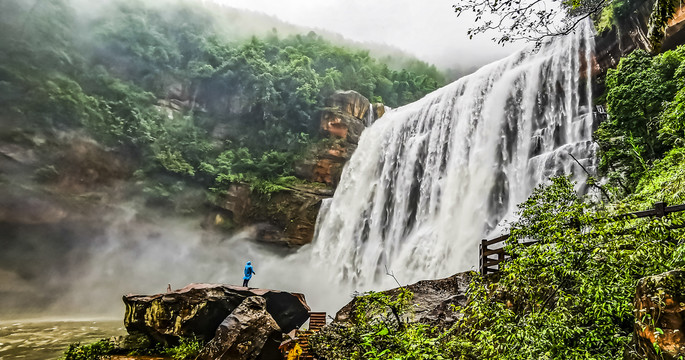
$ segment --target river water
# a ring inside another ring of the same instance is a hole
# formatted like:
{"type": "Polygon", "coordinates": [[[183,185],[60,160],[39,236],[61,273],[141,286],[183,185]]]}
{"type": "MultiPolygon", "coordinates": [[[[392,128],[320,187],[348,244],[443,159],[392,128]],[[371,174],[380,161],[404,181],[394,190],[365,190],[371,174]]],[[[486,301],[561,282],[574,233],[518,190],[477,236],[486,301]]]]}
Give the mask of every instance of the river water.
{"type": "Polygon", "coordinates": [[[0,320],[0,360],[11,360],[15,359],[30,360],[47,360],[60,358],[71,343],[79,342],[83,344],[91,343],[96,341],[126,334],[122,320],[107,319],[89,320],[68,320],[41,319],[37,320],[0,320]]]}

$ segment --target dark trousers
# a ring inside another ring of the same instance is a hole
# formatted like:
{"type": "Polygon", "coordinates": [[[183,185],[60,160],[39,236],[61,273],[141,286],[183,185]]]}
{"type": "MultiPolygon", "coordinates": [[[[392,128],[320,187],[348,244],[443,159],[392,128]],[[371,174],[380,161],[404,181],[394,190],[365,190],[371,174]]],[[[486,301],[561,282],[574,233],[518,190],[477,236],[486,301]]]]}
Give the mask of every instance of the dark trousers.
{"type": "Polygon", "coordinates": [[[248,287],[248,285],[249,279],[244,279],[243,282],[243,287],[248,287]]]}

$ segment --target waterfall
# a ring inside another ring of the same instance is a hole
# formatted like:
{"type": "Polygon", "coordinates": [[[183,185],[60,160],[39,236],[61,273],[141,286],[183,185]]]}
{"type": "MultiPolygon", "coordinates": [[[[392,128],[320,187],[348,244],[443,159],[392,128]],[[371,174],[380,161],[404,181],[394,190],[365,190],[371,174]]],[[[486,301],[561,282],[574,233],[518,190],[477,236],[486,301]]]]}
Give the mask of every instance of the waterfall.
{"type": "Polygon", "coordinates": [[[358,148],[346,166],[333,200],[322,207],[310,259],[312,268],[325,268],[332,272],[335,281],[350,284],[359,290],[375,287],[387,281],[386,268],[404,283],[447,275],[477,267],[478,240],[501,231],[501,221],[512,217],[517,204],[525,200],[535,186],[558,174],[572,175],[581,185],[586,175],[569,153],[590,170],[595,166],[595,147],[591,141],[593,126],[590,75],[594,42],[591,23],[582,24],[574,34],[548,42],[536,51],[526,50],[489,65],[434,92],[419,101],[388,112],[362,134],[358,148]]]}
{"type": "Polygon", "coordinates": [[[366,123],[366,127],[368,127],[372,125],[375,120],[375,118],[373,108],[373,104],[370,103],[369,105],[369,109],[367,110],[366,123]]]}

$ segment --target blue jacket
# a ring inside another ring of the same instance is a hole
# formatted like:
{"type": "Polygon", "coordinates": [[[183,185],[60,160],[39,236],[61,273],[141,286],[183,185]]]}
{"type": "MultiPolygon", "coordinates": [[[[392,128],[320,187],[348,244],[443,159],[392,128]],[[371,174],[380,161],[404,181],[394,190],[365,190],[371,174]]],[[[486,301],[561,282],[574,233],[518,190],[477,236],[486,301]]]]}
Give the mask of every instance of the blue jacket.
{"type": "Polygon", "coordinates": [[[248,261],[245,267],[244,272],[244,280],[250,280],[252,276],[252,274],[257,274],[255,273],[250,261],[248,261]]]}

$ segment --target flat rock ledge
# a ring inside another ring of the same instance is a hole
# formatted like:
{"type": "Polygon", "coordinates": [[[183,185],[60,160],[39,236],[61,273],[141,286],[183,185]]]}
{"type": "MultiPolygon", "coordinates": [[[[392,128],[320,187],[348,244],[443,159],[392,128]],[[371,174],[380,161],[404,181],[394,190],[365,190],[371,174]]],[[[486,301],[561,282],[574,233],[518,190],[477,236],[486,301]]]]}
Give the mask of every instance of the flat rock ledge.
{"type": "Polygon", "coordinates": [[[219,284],[191,284],[183,288],[162,294],[150,295],[127,295],[123,297],[126,308],[124,324],[131,337],[143,335],[156,342],[168,345],[177,344],[180,337],[195,337],[207,343],[214,338],[218,328],[246,299],[253,297],[263,298],[266,311],[275,322],[282,333],[287,333],[301,326],[309,317],[310,309],[303,294],[219,284]]]}

